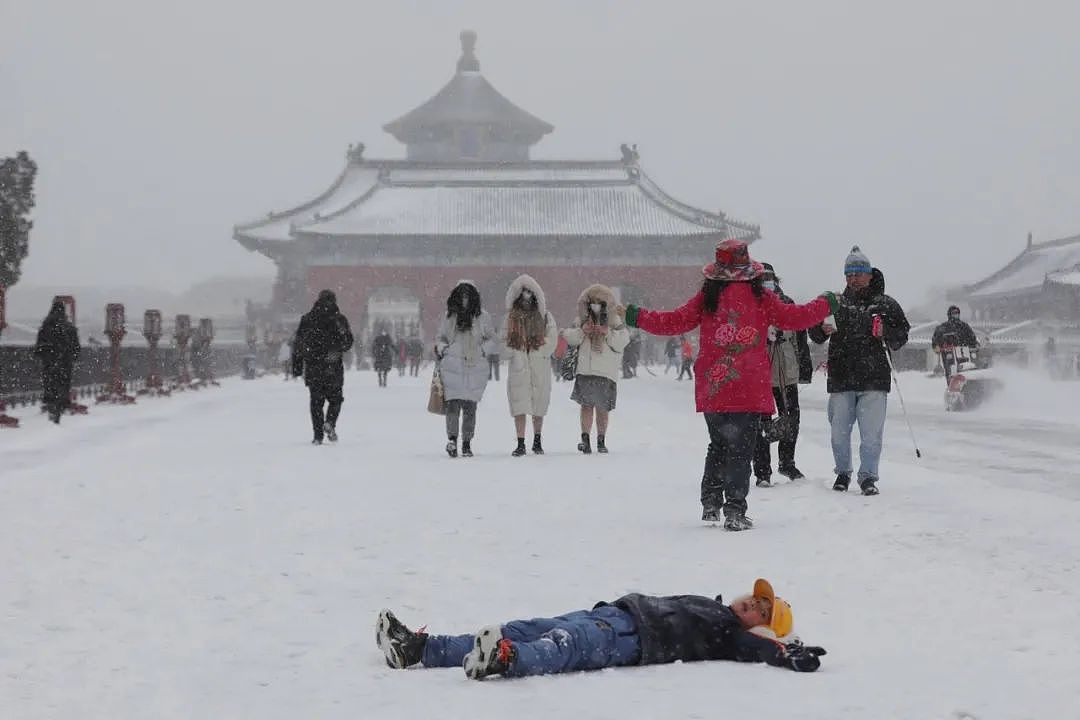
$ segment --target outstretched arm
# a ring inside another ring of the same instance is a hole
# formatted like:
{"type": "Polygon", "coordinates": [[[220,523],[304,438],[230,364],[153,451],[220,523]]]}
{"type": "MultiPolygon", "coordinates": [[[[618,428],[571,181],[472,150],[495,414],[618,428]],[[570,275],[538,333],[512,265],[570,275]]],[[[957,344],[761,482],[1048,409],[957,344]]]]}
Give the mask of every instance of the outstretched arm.
{"type": "Polygon", "coordinates": [[[703,296],[700,292],[679,308],[671,311],[662,311],[645,309],[632,304],[628,305],[625,310],[625,321],[628,326],[640,328],[652,334],[670,336],[683,334],[697,328],[701,321],[703,296]]]}
{"type": "Polygon", "coordinates": [[[743,662],[763,662],[776,667],[784,667],[799,672],[814,672],[820,667],[819,657],[827,654],[824,648],[817,646],[804,646],[800,643],[785,644],[777,640],[765,637],[743,630],[736,637],[737,652],[736,660],[743,662]]]}
{"type": "Polygon", "coordinates": [[[803,330],[819,324],[833,311],[836,302],[832,294],[828,292],[808,303],[800,305],[785,303],[774,293],[766,292],[764,298],[766,316],[770,324],[782,330],[803,330]]]}

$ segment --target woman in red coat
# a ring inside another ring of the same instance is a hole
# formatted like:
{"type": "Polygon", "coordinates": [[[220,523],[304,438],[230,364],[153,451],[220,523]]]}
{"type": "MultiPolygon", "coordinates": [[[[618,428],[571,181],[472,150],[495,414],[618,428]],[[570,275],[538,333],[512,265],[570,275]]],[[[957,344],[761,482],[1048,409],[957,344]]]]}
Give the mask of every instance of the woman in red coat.
{"type": "Polygon", "coordinates": [[[763,289],[763,265],[750,259],[745,241],[727,239],[716,245],[715,261],[703,267],[704,282],[700,291],[680,308],[672,311],[650,310],[631,305],[624,309],[626,324],[657,335],[678,335],[700,327],[700,350],[694,368],[697,411],[704,413],[710,437],[701,488],[702,520],[719,522],[722,509],[725,529],[739,531],[754,526],[746,515],[752,457],[761,416],[771,416],[775,409],[766,340],[769,325],[785,330],[802,330],[819,323],[831,313],[837,301],[830,292],[804,305],[785,304],[774,292],[763,289]]]}

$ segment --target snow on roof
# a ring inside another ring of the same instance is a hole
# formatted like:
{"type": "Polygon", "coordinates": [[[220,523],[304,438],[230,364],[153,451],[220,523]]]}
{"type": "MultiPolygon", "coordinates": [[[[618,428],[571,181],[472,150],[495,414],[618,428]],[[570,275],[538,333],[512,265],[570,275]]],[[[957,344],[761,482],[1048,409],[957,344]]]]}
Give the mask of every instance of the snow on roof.
{"type": "Polygon", "coordinates": [[[758,227],[681,203],[665,193],[636,166],[616,161],[540,161],[518,164],[426,164],[407,161],[370,160],[348,168],[331,189],[312,202],[288,212],[235,229],[235,237],[243,243],[282,244],[303,236],[462,236],[621,236],[625,237],[726,235],[753,241],[760,236],[758,227]]]}
{"type": "Polygon", "coordinates": [[[329,189],[314,200],[285,212],[272,214],[266,218],[237,226],[235,230],[237,235],[282,241],[292,239],[292,228],[314,220],[318,217],[325,217],[338,212],[361,197],[373,187],[378,180],[379,171],[377,167],[350,164],[329,189]]]}
{"type": "Polygon", "coordinates": [[[1047,276],[1047,281],[1058,284],[1075,285],[1080,285],[1080,266],[1073,268],[1074,269],[1050,273],[1047,276]]]}
{"type": "Polygon", "coordinates": [[[627,236],[718,234],[724,231],[723,223],[693,222],[671,212],[650,198],[635,184],[603,186],[502,187],[490,186],[468,186],[382,187],[367,200],[328,220],[308,225],[301,232],[324,235],[429,235],[570,236],[574,235],[627,236]]]}
{"type": "Polygon", "coordinates": [[[1041,245],[1032,246],[997,273],[971,287],[971,297],[976,298],[1036,290],[1042,287],[1048,275],[1066,269],[1070,269],[1080,264],[1080,236],[1041,245]]]}

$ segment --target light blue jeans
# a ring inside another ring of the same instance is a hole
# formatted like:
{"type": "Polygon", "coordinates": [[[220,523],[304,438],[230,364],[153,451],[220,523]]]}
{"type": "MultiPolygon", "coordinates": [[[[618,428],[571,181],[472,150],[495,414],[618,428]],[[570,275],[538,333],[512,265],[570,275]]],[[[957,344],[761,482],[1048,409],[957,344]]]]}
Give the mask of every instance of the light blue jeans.
{"type": "Polygon", "coordinates": [[[852,475],[851,435],[854,424],[858,423],[860,435],[859,457],[860,465],[857,478],[860,484],[867,478],[879,478],[879,460],[881,454],[887,403],[887,393],[883,391],[848,391],[829,394],[827,414],[831,429],[831,442],[836,474],[852,475]]]}

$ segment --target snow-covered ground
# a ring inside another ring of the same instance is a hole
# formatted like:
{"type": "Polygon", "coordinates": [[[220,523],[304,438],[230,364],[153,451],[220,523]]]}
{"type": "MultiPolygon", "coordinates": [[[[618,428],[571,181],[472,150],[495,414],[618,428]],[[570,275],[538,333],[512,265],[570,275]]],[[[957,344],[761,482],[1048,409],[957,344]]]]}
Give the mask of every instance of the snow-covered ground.
{"type": "Polygon", "coordinates": [[[23,429],[0,432],[0,717],[29,718],[553,718],[1059,718],[1080,716],[1080,571],[1079,384],[1054,384],[1017,374],[1005,395],[979,413],[945,414],[941,381],[906,372],[900,379],[924,458],[916,460],[893,394],[879,497],[833,493],[820,375],[804,393],[803,434],[797,459],[809,479],[750,492],[755,530],[737,534],[701,525],[697,495],[706,437],[703,420],[692,411],[691,384],[648,375],[621,384],[606,456],[577,454],[577,407],[568,400],[569,384],[557,384],[542,457],[510,458],[514,438],[502,384],[491,384],[480,411],[475,459],[447,459],[441,419],[424,412],[427,379],[391,379],[381,391],[370,372],[349,373],[338,445],[310,447],[304,386],[272,378],[226,381],[220,389],[92,411],[55,427],[23,409],[23,429]],[[793,606],[798,633],[829,651],[816,675],[732,662],[658,666],[512,681],[469,682],[459,669],[390,671],[374,646],[376,611],[391,606],[406,623],[465,633],[498,620],[560,613],[633,591],[735,595],[747,591],[757,576],[768,577],[793,606]]]}

